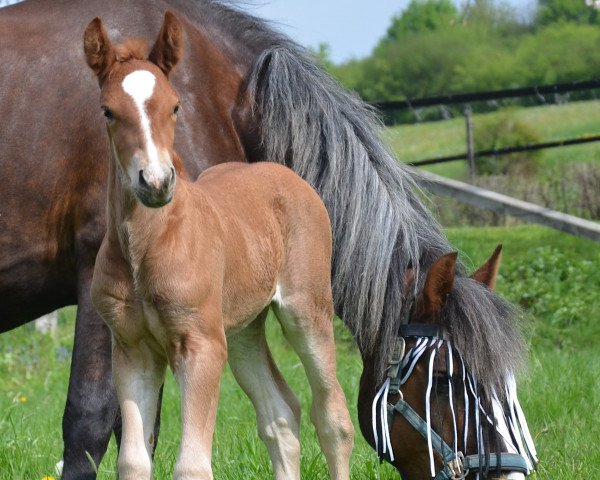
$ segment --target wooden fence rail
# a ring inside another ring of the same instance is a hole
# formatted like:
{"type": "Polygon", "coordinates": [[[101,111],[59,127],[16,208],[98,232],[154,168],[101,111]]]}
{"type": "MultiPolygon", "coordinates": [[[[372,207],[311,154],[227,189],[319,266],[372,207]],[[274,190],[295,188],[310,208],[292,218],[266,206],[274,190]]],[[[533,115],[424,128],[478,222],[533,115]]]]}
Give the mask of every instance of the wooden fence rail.
{"type": "Polygon", "coordinates": [[[436,194],[450,197],[477,207],[488,209],[495,212],[508,214],[526,222],[539,224],[578,236],[600,242],[600,224],[567,214],[546,208],[485,189],[458,181],[439,176],[429,172],[414,169],[414,173],[417,183],[422,187],[436,194]]]}

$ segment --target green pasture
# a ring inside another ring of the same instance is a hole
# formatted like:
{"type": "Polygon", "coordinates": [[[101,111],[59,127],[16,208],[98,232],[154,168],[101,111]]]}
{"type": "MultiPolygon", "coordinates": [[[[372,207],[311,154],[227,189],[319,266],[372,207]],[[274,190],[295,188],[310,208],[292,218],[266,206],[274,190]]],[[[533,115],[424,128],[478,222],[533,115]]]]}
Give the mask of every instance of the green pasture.
{"type": "MultiPolygon", "coordinates": [[[[389,129],[386,134],[394,151],[403,162],[416,161],[427,158],[434,158],[466,152],[466,127],[464,117],[449,120],[396,126],[389,129]]],[[[510,117],[521,121],[531,127],[540,137],[543,142],[600,134],[600,101],[587,101],[556,105],[509,109],[510,117]]],[[[600,158],[600,142],[573,146],[542,150],[542,169],[565,163],[586,162],[600,158]]],[[[456,161],[443,164],[428,166],[428,170],[441,175],[457,179],[466,178],[466,161],[456,161]]],[[[497,112],[473,115],[473,122],[475,126],[480,122],[505,114],[506,110],[497,112]]]]}
{"type": "MultiPolygon", "coordinates": [[[[539,451],[541,462],[537,479],[583,479],[600,478],[600,357],[600,321],[597,316],[600,306],[600,245],[538,227],[452,229],[448,233],[468,266],[477,266],[489,255],[497,243],[502,242],[505,249],[498,290],[525,307],[523,330],[529,349],[529,368],[520,377],[520,397],[539,451]]],[[[61,310],[59,331],[56,339],[36,333],[31,324],[0,336],[0,478],[34,480],[53,475],[54,464],[62,457],[61,419],[65,401],[73,336],[74,308],[61,310]]],[[[223,376],[213,460],[215,479],[272,479],[267,453],[257,436],[253,409],[227,369],[223,376]]],[[[176,458],[179,430],[179,410],[176,384],[170,375],[166,384],[161,435],[156,456],[156,479],[169,479],[176,458]]],[[[301,399],[304,412],[309,410],[310,394],[300,362],[282,337],[275,322],[271,318],[269,333],[274,354],[287,380],[301,399]]],[[[338,375],[348,398],[352,416],[356,420],[356,400],[361,364],[360,357],[343,326],[338,322],[338,375]]],[[[387,479],[398,478],[389,466],[380,464],[362,438],[358,429],[352,461],[352,479],[387,479]]],[[[314,432],[305,412],[302,424],[302,478],[327,479],[325,462],[318,449],[314,432]]],[[[112,441],[108,453],[99,468],[99,479],[115,478],[116,449],[112,441]]]]}

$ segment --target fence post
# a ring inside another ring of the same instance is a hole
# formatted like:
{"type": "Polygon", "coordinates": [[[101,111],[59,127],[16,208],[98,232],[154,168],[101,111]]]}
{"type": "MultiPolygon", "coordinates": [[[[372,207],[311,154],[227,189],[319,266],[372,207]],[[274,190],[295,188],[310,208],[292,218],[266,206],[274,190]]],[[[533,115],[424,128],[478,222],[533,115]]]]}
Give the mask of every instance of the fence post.
{"type": "Polygon", "coordinates": [[[473,133],[472,114],[472,110],[470,106],[467,106],[465,109],[466,128],[467,148],[467,155],[469,178],[471,183],[474,183],[476,172],[474,149],[473,133]]]}

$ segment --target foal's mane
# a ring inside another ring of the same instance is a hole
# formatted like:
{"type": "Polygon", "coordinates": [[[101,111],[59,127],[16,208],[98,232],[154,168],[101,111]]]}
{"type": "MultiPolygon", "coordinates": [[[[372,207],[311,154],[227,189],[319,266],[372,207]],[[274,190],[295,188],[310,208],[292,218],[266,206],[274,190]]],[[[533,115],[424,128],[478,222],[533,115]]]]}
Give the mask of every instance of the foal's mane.
{"type": "MultiPolygon", "coordinates": [[[[364,353],[379,355],[378,371],[382,375],[405,309],[403,298],[405,272],[412,266],[416,272],[418,286],[436,258],[453,250],[439,225],[421,201],[413,178],[415,174],[397,160],[380,138],[381,126],[375,111],[321,70],[304,49],[274,29],[270,23],[238,10],[233,4],[217,0],[199,0],[202,12],[194,20],[209,32],[219,32],[215,37],[226,54],[237,61],[246,58],[253,59],[245,79],[248,95],[253,101],[253,112],[259,124],[263,158],[287,164],[317,189],[328,209],[334,233],[333,286],[336,313],[342,317],[364,353]]],[[[459,266],[454,290],[446,307],[447,329],[468,365],[484,386],[491,387],[500,383],[500,377],[515,367],[522,353],[514,309],[497,295],[464,276],[464,268],[459,266]]]]}

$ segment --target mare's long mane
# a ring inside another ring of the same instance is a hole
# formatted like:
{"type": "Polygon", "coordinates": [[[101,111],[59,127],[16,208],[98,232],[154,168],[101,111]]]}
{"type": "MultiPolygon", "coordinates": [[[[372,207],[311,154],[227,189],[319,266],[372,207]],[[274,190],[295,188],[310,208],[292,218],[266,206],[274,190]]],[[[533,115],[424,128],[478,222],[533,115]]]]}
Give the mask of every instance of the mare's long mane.
{"type": "MultiPolygon", "coordinates": [[[[264,159],[286,163],[317,189],[329,212],[334,233],[333,288],[336,311],[351,330],[362,351],[368,354],[378,353],[381,376],[405,308],[403,300],[405,271],[410,267],[416,270],[418,279],[423,279],[430,265],[440,256],[452,250],[441,228],[420,200],[411,172],[396,159],[380,138],[381,126],[373,110],[353,94],[343,88],[317,66],[304,49],[273,29],[270,24],[221,1],[202,0],[202,14],[197,19],[221,44],[224,52],[239,63],[243,57],[254,59],[246,75],[247,92],[253,103],[254,118],[259,122],[260,143],[264,159]]],[[[522,354],[514,309],[497,295],[465,277],[463,268],[459,267],[455,291],[449,300],[447,329],[472,371],[484,386],[497,385],[506,372],[514,370],[522,354]]]]}

